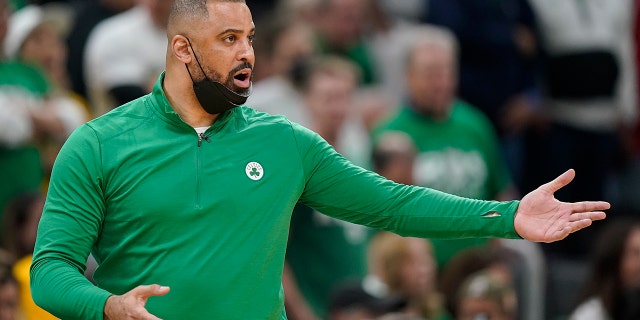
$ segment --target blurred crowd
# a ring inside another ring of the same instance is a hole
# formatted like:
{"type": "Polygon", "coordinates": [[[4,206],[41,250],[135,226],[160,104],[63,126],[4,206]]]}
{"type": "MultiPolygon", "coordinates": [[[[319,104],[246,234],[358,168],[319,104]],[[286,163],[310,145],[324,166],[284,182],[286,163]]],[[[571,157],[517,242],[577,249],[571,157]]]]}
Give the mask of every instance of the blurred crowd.
{"type": "MultiPolygon", "coordinates": [[[[522,240],[407,238],[336,220],[299,203],[292,219],[283,279],[289,320],[428,319],[508,320],[569,319],[640,319],[640,127],[637,122],[640,61],[640,9],[633,0],[402,0],[246,0],[256,24],[254,89],[246,105],[273,114],[280,114],[315,131],[352,162],[399,183],[421,185],[457,195],[486,200],[509,200],[518,198],[570,168],[577,169],[575,181],[555,194],[560,201],[606,200],[613,204],[607,219],[554,244],[538,244],[522,240]]],[[[52,165],[66,138],[76,127],[148,92],[164,68],[167,40],[165,28],[172,0],[0,0],[0,241],[0,319],[54,319],[32,303],[29,291],[29,264],[52,165]]],[[[97,265],[88,257],[87,278],[97,265]]]]}

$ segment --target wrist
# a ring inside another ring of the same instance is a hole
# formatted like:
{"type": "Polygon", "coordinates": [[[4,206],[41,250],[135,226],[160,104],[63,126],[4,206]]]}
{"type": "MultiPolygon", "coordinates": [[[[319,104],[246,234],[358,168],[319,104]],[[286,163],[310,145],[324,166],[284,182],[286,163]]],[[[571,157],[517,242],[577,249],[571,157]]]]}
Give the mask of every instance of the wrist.
{"type": "Polygon", "coordinates": [[[115,311],[117,308],[118,301],[117,303],[118,296],[114,295],[110,295],[106,300],[103,312],[103,319],[106,320],[115,320],[115,311]]]}

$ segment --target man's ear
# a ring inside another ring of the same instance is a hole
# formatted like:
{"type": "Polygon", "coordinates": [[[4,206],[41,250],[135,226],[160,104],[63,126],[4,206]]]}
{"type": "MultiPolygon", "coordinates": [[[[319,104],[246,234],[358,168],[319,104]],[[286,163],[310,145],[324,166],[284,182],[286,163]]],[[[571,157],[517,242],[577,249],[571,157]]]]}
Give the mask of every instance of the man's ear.
{"type": "Polygon", "coordinates": [[[172,53],[177,59],[183,63],[187,63],[187,64],[191,62],[193,58],[193,53],[190,48],[189,41],[185,36],[179,35],[175,35],[171,40],[171,45],[172,53]]]}

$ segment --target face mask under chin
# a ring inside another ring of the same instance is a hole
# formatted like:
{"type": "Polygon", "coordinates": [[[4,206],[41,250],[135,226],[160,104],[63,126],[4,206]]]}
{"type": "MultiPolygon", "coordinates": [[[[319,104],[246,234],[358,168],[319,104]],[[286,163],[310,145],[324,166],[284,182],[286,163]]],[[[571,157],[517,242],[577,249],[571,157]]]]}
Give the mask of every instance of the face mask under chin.
{"type": "Polygon", "coordinates": [[[245,93],[240,94],[235,92],[220,82],[211,80],[206,74],[200,63],[189,40],[189,45],[194,53],[195,60],[204,76],[203,80],[195,81],[186,63],[185,66],[192,81],[194,93],[200,104],[205,111],[211,114],[219,114],[245,103],[251,93],[252,83],[245,93]]]}
{"type": "Polygon", "coordinates": [[[205,74],[205,78],[199,81],[194,81],[194,80],[189,71],[188,71],[192,81],[193,85],[194,94],[205,111],[211,114],[219,114],[245,103],[251,92],[251,87],[247,90],[246,94],[239,94],[231,90],[221,83],[210,79],[205,74]]]}

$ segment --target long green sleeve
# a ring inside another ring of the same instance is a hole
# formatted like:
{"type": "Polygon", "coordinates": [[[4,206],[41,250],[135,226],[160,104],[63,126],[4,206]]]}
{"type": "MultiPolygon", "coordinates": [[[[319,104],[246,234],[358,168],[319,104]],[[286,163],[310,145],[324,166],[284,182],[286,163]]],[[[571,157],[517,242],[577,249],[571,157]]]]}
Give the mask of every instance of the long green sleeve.
{"type": "Polygon", "coordinates": [[[518,238],[513,225],[515,212],[519,203],[518,201],[505,202],[485,201],[464,198],[425,188],[396,184],[376,174],[353,165],[333,150],[327,143],[313,136],[316,134],[301,129],[298,137],[299,143],[306,149],[302,151],[305,174],[308,178],[307,185],[301,199],[305,203],[323,213],[334,217],[352,222],[390,231],[407,236],[442,238],[488,237],[518,238]]]}
{"type": "Polygon", "coordinates": [[[54,168],[42,219],[39,226],[34,261],[31,268],[31,279],[32,295],[36,303],[56,316],[65,319],[102,319],[104,303],[111,293],[95,286],[84,277],[85,262],[90,251],[100,233],[103,220],[104,202],[100,185],[100,173],[99,144],[95,135],[89,127],[84,126],[74,133],[61,151],[54,168]]]}

